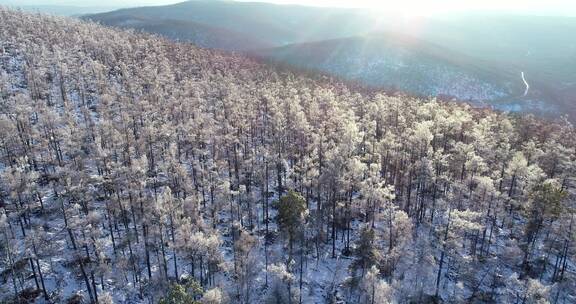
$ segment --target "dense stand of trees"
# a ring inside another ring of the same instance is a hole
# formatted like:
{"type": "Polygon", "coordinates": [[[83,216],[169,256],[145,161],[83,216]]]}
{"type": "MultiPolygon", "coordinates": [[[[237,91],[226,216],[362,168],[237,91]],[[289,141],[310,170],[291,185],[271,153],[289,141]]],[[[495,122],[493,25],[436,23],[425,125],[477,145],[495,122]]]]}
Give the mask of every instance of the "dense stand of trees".
{"type": "Polygon", "coordinates": [[[340,85],[275,70],[244,58],[132,32],[118,31],[70,19],[33,15],[0,8],[0,301],[19,302],[34,298],[56,303],[82,301],[93,303],[130,302],[195,303],[302,303],[311,301],[365,303],[448,301],[452,302],[571,303],[576,297],[574,260],[576,227],[575,219],[576,131],[567,121],[545,122],[530,116],[518,117],[458,104],[358,92],[340,85]],[[322,265],[332,273],[317,273],[322,265]]]}

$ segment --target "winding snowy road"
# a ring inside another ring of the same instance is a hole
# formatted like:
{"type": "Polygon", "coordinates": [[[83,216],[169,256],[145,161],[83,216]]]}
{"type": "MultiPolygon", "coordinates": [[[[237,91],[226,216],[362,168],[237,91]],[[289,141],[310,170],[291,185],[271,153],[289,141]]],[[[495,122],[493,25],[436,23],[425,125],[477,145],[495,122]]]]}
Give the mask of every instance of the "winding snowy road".
{"type": "Polygon", "coordinates": [[[522,70],[521,75],[521,77],[526,87],[525,91],[523,96],[527,96],[528,92],[529,92],[530,86],[526,80],[524,72],[522,70]]]}

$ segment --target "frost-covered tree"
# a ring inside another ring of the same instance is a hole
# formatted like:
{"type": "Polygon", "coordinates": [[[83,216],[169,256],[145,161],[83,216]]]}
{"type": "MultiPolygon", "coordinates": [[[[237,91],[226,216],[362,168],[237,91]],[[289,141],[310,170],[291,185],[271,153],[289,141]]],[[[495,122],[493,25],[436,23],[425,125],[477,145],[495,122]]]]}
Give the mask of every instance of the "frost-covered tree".
{"type": "Polygon", "coordinates": [[[362,295],[361,303],[368,303],[372,304],[379,303],[393,303],[392,290],[390,286],[383,280],[379,278],[379,273],[378,269],[374,266],[372,266],[362,279],[361,285],[362,295]]]}

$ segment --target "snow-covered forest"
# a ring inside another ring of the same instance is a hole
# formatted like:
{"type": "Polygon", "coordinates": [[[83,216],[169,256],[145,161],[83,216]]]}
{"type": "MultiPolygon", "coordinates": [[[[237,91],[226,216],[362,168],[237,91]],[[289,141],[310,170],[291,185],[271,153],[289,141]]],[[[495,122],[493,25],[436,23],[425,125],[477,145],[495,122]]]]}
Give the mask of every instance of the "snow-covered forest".
{"type": "Polygon", "coordinates": [[[0,303],[558,303],[576,303],[576,131],[566,120],[546,121],[530,116],[513,116],[460,103],[448,103],[364,91],[324,79],[315,79],[223,52],[206,50],[140,33],[116,30],[74,19],[36,15],[0,8],[0,303]]]}

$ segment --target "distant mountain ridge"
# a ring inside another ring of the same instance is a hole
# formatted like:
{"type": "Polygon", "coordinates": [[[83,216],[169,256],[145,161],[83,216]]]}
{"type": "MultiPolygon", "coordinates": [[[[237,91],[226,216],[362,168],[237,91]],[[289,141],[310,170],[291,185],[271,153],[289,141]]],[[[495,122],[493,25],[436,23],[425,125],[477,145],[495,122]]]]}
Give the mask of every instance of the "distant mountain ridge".
{"type": "Polygon", "coordinates": [[[87,14],[92,14],[103,13],[118,9],[118,6],[85,6],[63,5],[28,5],[12,4],[8,4],[5,6],[21,9],[25,11],[36,13],[36,12],[56,15],[69,16],[81,16],[87,14]]]}
{"type": "Polygon", "coordinates": [[[268,3],[223,1],[194,0],[165,6],[123,9],[107,13],[90,15],[83,17],[109,25],[115,25],[123,18],[143,18],[151,20],[164,20],[192,22],[248,35],[274,46],[279,46],[294,43],[345,37],[370,32],[369,28],[370,20],[366,11],[335,8],[325,8],[290,5],[276,5],[268,3]]]}

